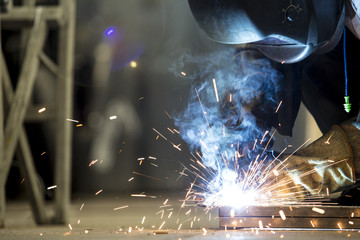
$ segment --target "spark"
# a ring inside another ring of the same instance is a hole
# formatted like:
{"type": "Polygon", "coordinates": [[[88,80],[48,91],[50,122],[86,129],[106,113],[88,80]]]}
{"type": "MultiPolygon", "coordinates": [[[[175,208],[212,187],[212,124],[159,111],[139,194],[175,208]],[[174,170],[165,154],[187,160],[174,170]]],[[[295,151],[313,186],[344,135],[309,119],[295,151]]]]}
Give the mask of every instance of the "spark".
{"type": "Polygon", "coordinates": [[[81,212],[84,206],[84,203],[83,202],[80,208],[80,210],[81,212]]]}
{"type": "Polygon", "coordinates": [[[144,99],[144,97],[140,97],[139,99],[138,97],[138,101],[140,101],[144,99]]]}
{"type": "Polygon", "coordinates": [[[44,107],[40,109],[39,108],[38,113],[42,113],[46,111],[46,108],[44,107]]]}
{"type": "Polygon", "coordinates": [[[96,195],[100,194],[100,193],[104,190],[99,190],[99,191],[94,194],[96,195]]]}
{"type": "Polygon", "coordinates": [[[163,219],[164,213],[166,211],[163,210],[161,210],[156,213],[154,214],[156,215],[161,213],[161,217],[159,218],[163,219]]]}
{"type": "Polygon", "coordinates": [[[199,94],[196,88],[195,87],[195,91],[199,102],[204,116],[207,124],[209,127],[210,125],[206,116],[206,112],[201,101],[199,94]]]}
{"type": "Polygon", "coordinates": [[[128,179],[128,182],[131,182],[134,178],[135,177],[130,177],[132,178],[128,179]]]}
{"type": "Polygon", "coordinates": [[[270,143],[276,132],[276,130],[274,131],[273,132],[266,145],[261,155],[263,155],[267,149],[270,143]]]}
{"type": "Polygon", "coordinates": [[[351,225],[353,225],[355,223],[352,221],[347,222],[351,225]]]}
{"type": "Polygon", "coordinates": [[[263,229],[263,224],[261,220],[258,221],[259,227],[261,229],[263,229]]]}
{"type": "Polygon", "coordinates": [[[279,109],[282,104],[283,101],[279,101],[281,102],[279,103],[277,108],[275,112],[276,113],[277,113],[279,109]]]}
{"type": "Polygon", "coordinates": [[[179,146],[182,144],[177,145],[173,144],[173,147],[180,151],[181,151],[181,148],[179,146]]]}
{"type": "MultiPolygon", "coordinates": [[[[294,152],[289,155],[282,161],[282,165],[284,165],[285,162],[291,157],[300,149],[305,145],[312,139],[310,138],[308,139],[295,150],[294,152]]],[[[284,151],[283,151],[274,159],[277,160],[286,149],[285,147],[284,151]]]]}
{"type": "Polygon", "coordinates": [[[164,222],[160,225],[159,230],[161,230],[165,223],[165,221],[162,221],[164,222]]]}
{"type": "Polygon", "coordinates": [[[98,162],[98,159],[94,160],[92,160],[89,165],[89,167],[93,165],[97,162],[98,162]]]}
{"type": "Polygon", "coordinates": [[[147,158],[154,160],[156,160],[158,158],[150,156],[147,158]]]}
{"type": "Polygon", "coordinates": [[[77,124],[76,127],[82,127],[84,125],[82,124],[77,124]]]}
{"type": "Polygon", "coordinates": [[[79,121],[77,120],[72,119],[68,118],[65,120],[72,122],[79,123],[79,121]]]}
{"type": "Polygon", "coordinates": [[[173,135],[174,133],[174,131],[169,128],[167,128],[173,135]]]}
{"type": "Polygon", "coordinates": [[[330,142],[329,142],[332,137],[334,133],[333,131],[332,133],[327,140],[326,142],[325,140],[325,144],[330,144],[330,142]]]}
{"type": "Polygon", "coordinates": [[[203,168],[206,169],[205,165],[204,165],[198,160],[196,161],[198,165],[199,165],[203,168]]]}
{"type": "Polygon", "coordinates": [[[41,152],[41,156],[45,155],[46,153],[47,152],[43,152],[42,154],[41,152]]]}
{"type": "Polygon", "coordinates": [[[128,230],[129,233],[133,232],[132,231],[132,227],[129,227],[128,230]]]}
{"type": "Polygon", "coordinates": [[[57,185],[54,185],[49,187],[48,186],[47,190],[51,190],[52,189],[57,188],[57,185]]]}
{"type": "Polygon", "coordinates": [[[80,224],[80,219],[78,219],[77,224],[80,224]]]}
{"type": "Polygon", "coordinates": [[[322,209],[315,207],[314,207],[313,206],[312,211],[322,214],[326,213],[325,212],[325,211],[326,210],[322,209]]]}
{"type": "Polygon", "coordinates": [[[192,210],[191,209],[189,210],[185,213],[185,215],[189,215],[190,214],[192,210]]]}
{"type": "Polygon", "coordinates": [[[122,209],[127,208],[130,206],[126,205],[124,206],[117,207],[112,210],[116,211],[122,209]]]}
{"type": "Polygon", "coordinates": [[[282,220],[286,220],[286,217],[282,209],[281,211],[280,209],[279,213],[280,215],[282,220]]]}
{"type": "Polygon", "coordinates": [[[261,141],[260,142],[261,145],[263,141],[264,141],[265,137],[269,132],[270,131],[266,130],[263,136],[261,141]]]}
{"type": "Polygon", "coordinates": [[[25,177],[24,179],[23,177],[20,183],[21,184],[23,184],[24,180],[25,182],[25,177]]]}
{"type": "Polygon", "coordinates": [[[180,230],[182,226],[182,222],[181,224],[179,224],[178,230],[180,230]]]}
{"type": "Polygon", "coordinates": [[[173,213],[174,212],[170,212],[168,216],[168,219],[170,219],[173,213]]]}
{"type": "Polygon", "coordinates": [[[352,219],[354,216],[354,212],[352,212],[351,215],[352,219]]]}
{"type": "Polygon", "coordinates": [[[117,119],[117,116],[114,115],[109,117],[110,120],[114,120],[117,119]]]}
{"type": "Polygon", "coordinates": [[[172,119],[172,118],[168,112],[166,111],[164,111],[167,116],[171,119],[172,119]]]}
{"type": "Polygon", "coordinates": [[[200,170],[194,166],[195,165],[190,164],[191,167],[200,172],[200,170]]]}
{"type": "Polygon", "coordinates": [[[165,140],[167,141],[167,138],[165,137],[159,132],[154,128],[152,129],[165,140]]]}
{"type": "Polygon", "coordinates": [[[72,231],[73,230],[71,224],[68,224],[70,230],[72,231]]]}
{"type": "Polygon", "coordinates": [[[182,71],[181,74],[181,75],[186,76],[187,74],[186,73],[182,71]]]}
{"type": "Polygon", "coordinates": [[[158,178],[157,178],[143,174],[136,172],[133,171],[132,173],[138,175],[152,179],[158,181],[162,181],[158,178]]]}
{"type": "Polygon", "coordinates": [[[253,151],[255,149],[258,139],[257,140],[256,138],[253,146],[253,151]]]}
{"type": "Polygon", "coordinates": [[[131,194],[131,197],[147,197],[147,195],[143,194],[131,194]]]}
{"type": "Polygon", "coordinates": [[[338,226],[341,231],[342,229],[342,227],[340,222],[338,222],[337,225],[338,226]]]}
{"type": "Polygon", "coordinates": [[[217,102],[219,102],[218,92],[216,84],[216,82],[215,78],[213,78],[213,82],[214,88],[215,93],[217,102]]]}
{"type": "Polygon", "coordinates": [[[145,215],[142,219],[141,225],[142,224],[144,224],[146,218],[145,215]]]}

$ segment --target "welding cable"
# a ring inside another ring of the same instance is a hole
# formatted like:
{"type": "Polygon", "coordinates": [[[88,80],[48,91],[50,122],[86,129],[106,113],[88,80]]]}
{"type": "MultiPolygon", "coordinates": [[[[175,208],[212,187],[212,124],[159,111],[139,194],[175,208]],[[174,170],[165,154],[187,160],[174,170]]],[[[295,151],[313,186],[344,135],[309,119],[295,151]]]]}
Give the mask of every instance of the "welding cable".
{"type": "Polygon", "coordinates": [[[347,113],[349,113],[351,110],[351,104],[349,100],[350,97],[348,95],[348,79],[347,66],[346,49],[346,27],[344,28],[343,39],[343,46],[344,64],[345,82],[345,95],[344,97],[345,101],[344,108],[347,113]]]}

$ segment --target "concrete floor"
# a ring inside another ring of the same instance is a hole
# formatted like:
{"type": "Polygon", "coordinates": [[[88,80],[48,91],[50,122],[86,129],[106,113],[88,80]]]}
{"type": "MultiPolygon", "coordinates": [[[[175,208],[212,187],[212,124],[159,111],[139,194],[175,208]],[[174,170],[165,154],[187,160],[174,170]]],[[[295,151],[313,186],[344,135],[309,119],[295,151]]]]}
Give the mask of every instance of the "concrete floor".
{"type": "Polygon", "coordinates": [[[4,229],[0,229],[0,239],[4,240],[67,239],[156,239],[173,239],[177,240],[184,239],[296,239],[360,239],[360,232],[356,230],[342,231],[283,230],[256,230],[252,229],[242,230],[218,230],[218,217],[216,209],[205,213],[203,208],[195,207],[187,207],[180,209],[181,202],[177,196],[151,198],[135,197],[131,198],[127,197],[103,196],[99,195],[95,196],[79,197],[74,200],[71,209],[69,225],[63,226],[37,226],[33,220],[29,204],[25,202],[7,202],[7,212],[4,229]],[[113,209],[126,206],[128,207],[117,210],[113,209]]]}

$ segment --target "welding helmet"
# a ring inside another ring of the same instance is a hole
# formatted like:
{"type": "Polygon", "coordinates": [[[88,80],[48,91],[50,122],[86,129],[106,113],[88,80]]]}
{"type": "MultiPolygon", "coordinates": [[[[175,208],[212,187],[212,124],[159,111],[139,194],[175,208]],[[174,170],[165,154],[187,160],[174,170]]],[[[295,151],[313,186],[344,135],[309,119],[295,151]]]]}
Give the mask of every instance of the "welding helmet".
{"type": "Polygon", "coordinates": [[[342,35],[344,24],[345,13],[344,0],[188,0],[190,8],[197,22],[210,38],[217,42],[228,44],[248,44],[255,47],[266,56],[271,59],[279,62],[292,63],[300,61],[313,53],[324,53],[333,49],[338,43],[342,35]]]}

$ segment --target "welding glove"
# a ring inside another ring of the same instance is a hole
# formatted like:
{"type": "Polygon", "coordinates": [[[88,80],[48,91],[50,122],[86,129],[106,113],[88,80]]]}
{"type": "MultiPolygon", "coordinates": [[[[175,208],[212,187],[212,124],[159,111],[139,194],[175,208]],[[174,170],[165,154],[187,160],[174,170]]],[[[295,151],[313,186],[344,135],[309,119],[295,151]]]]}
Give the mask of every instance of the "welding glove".
{"type": "Polygon", "coordinates": [[[271,193],[271,198],[276,199],[279,203],[284,204],[289,204],[298,202],[304,200],[307,194],[307,192],[303,186],[294,181],[292,177],[286,171],[282,171],[282,173],[281,174],[277,176],[271,175],[269,180],[266,185],[265,189],[268,194],[271,193]]]}
{"type": "Polygon", "coordinates": [[[293,185],[300,186],[311,195],[326,194],[334,192],[344,187],[351,185],[355,183],[355,174],[354,161],[359,164],[360,140],[360,132],[350,121],[339,126],[337,125],[333,126],[329,132],[308,146],[292,155],[285,156],[283,159],[283,165],[281,168],[287,172],[286,176],[293,181],[293,185]]]}

